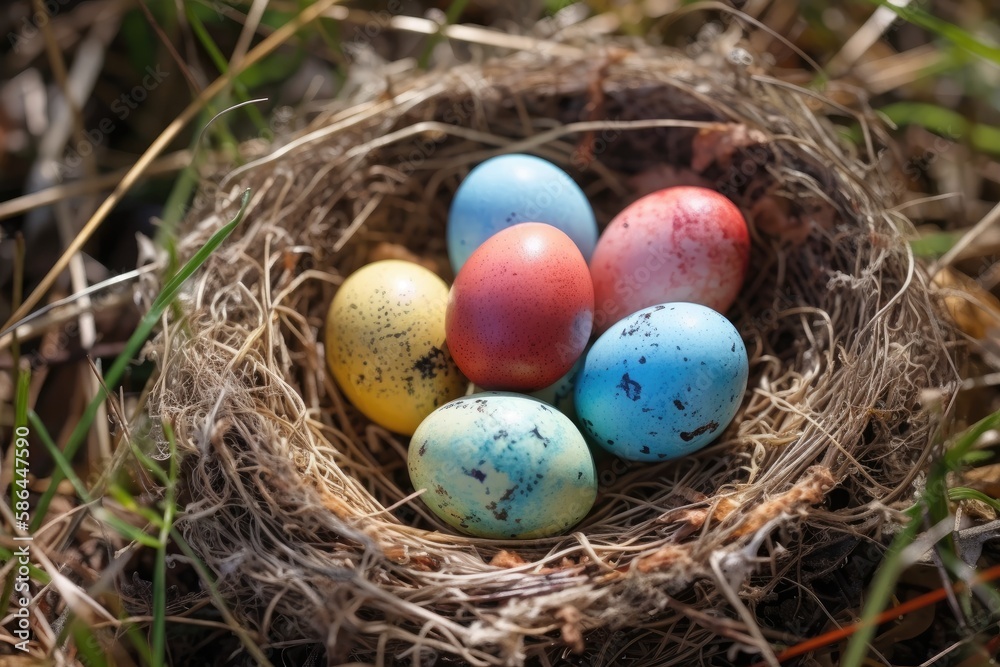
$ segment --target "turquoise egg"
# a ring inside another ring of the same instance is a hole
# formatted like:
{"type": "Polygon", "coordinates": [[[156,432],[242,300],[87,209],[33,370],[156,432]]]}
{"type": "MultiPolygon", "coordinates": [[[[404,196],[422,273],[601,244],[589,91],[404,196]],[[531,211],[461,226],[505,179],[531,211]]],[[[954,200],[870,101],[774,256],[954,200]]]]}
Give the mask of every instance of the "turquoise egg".
{"type": "Polygon", "coordinates": [[[597,479],[594,461],[581,434],[568,418],[547,404],[523,395],[504,392],[483,392],[451,401],[434,411],[420,424],[411,439],[408,454],[408,469],[414,489],[424,491],[420,498],[441,519],[461,532],[480,537],[502,539],[526,539],[552,536],[564,532],[584,518],[596,499],[597,479]]]}
{"type": "Polygon", "coordinates": [[[722,433],[735,416],[747,387],[748,363],[746,348],[736,328],[721,314],[705,306],[689,303],[668,303],[643,309],[621,320],[597,339],[585,359],[575,387],[575,404],[581,429],[599,445],[621,458],[638,461],[659,461],[688,455],[707,445],[722,433]]]}
{"type": "Polygon", "coordinates": [[[593,211],[585,194],[569,175],[552,163],[532,155],[510,154],[488,159],[474,168],[461,183],[451,204],[447,228],[447,246],[451,265],[456,274],[476,248],[487,239],[503,229],[524,222],[540,222],[550,224],[567,234],[588,262],[596,246],[598,231],[593,211]]]}
{"type": "Polygon", "coordinates": [[[528,395],[551,405],[569,418],[572,422],[577,423],[577,416],[574,401],[574,390],[576,381],[583,364],[589,345],[577,360],[571,369],[557,381],[546,387],[529,393],[528,395]]]}

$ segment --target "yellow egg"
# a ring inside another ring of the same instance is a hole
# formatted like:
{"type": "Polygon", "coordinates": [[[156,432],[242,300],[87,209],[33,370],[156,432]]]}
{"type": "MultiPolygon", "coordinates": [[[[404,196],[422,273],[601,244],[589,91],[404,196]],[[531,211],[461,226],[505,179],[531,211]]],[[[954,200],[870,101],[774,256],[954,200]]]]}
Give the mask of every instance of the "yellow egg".
{"type": "Polygon", "coordinates": [[[430,270],[416,264],[399,260],[383,260],[365,266],[349,276],[337,292],[328,312],[325,337],[327,361],[337,383],[349,401],[371,420],[390,430],[410,436],[423,419],[438,407],[464,394],[468,383],[453,361],[445,346],[445,315],[448,293],[448,285],[430,270]]]}

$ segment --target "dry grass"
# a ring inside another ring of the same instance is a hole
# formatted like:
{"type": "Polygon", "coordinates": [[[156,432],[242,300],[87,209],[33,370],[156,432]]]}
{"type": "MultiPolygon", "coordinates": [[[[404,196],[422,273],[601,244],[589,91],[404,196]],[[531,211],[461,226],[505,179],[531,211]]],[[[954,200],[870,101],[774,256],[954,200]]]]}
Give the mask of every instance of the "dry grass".
{"type": "MultiPolygon", "coordinates": [[[[32,425],[32,494],[49,508],[35,514],[30,654],[60,664],[302,663],[311,664],[328,647],[331,661],[465,657],[474,662],[604,664],[771,663],[782,647],[852,622],[865,600],[890,595],[894,586],[865,590],[873,569],[913,563],[879,561],[909,506],[937,470],[954,470],[927,519],[954,518],[954,542],[969,564],[995,574],[996,432],[988,432],[967,464],[943,468],[937,427],[950,432],[996,409],[1000,376],[997,238],[992,220],[1000,168],[988,145],[990,122],[979,64],[960,69],[954,45],[878,16],[862,3],[826,6],[821,22],[785,0],[701,4],[679,12],[668,2],[585,3],[520,35],[414,17],[311,5],[331,21],[300,31],[303,66],[353,63],[337,102],[316,97],[314,86],[267,86],[292,91],[305,129],[238,147],[251,163],[235,171],[204,170],[199,209],[184,224],[183,254],[190,255],[233,211],[243,184],[256,188],[250,220],[189,289],[150,352],[160,364],[153,405],[183,431],[182,484],[159,418],[147,419],[146,395],[106,370],[149,303],[120,285],[82,292],[105,268],[77,251],[98,227],[119,229],[110,209],[152,195],[135,187],[184,169],[166,207],[168,222],[185,202],[185,165],[232,161],[237,147],[225,117],[189,148],[155,159],[188,120],[202,125],[220,108],[211,96],[258,64],[286,59],[293,30],[260,11],[299,13],[296,1],[211,4],[240,33],[218,80],[193,48],[158,55],[181,71],[74,170],[33,191],[23,159],[61,161],[106,107],[76,104],[35,137],[40,115],[24,118],[30,149],[16,152],[17,123],[0,114],[4,190],[25,194],[0,203],[0,265],[0,318],[45,295],[51,308],[13,332],[0,332],[0,427],[32,425]],[[326,305],[340,278],[395,242],[406,244],[425,263],[446,267],[441,231],[448,200],[466,169],[485,156],[514,150],[534,152],[567,166],[591,194],[603,222],[643,191],[683,181],[721,188],[752,215],[757,270],[732,313],[751,350],[753,390],[725,439],[693,460],[652,468],[602,461],[601,503],[574,536],[528,543],[495,543],[455,536],[435,521],[407,486],[404,442],[359,418],[330,383],[315,345],[326,305]],[[400,33],[446,37],[451,57],[529,51],[483,69],[470,65],[420,81],[410,59],[373,67],[379,57],[409,56],[400,33]],[[866,101],[930,100],[961,81],[964,122],[927,116],[888,136],[866,101]],[[621,31],[686,46],[693,63],[676,54],[604,48],[621,31]],[[844,148],[822,115],[858,122],[859,152],[844,148]],[[32,291],[61,252],[76,282],[32,291]],[[927,276],[906,250],[914,231],[902,215],[922,224],[916,254],[942,257],[927,276]],[[809,56],[827,66],[826,97],[788,84],[814,81],[809,56]],[[732,47],[746,45],[772,70],[726,62],[732,47]],[[371,20],[381,33],[359,52],[341,48],[371,20]],[[934,307],[938,296],[962,335],[958,344],[934,307]],[[185,536],[172,526],[176,491],[185,536]],[[151,437],[161,448],[153,461],[142,450],[151,437]],[[24,228],[28,246],[4,233],[24,228]]],[[[4,97],[57,105],[74,89],[86,101],[96,67],[98,95],[133,85],[118,76],[136,54],[113,41],[129,5],[99,0],[61,9],[35,36],[18,23],[10,34],[25,38],[4,62],[4,97]]],[[[994,620],[962,589],[985,593],[968,565],[931,567],[917,562],[894,588],[899,599],[945,583],[923,597],[948,601],[885,625],[867,649],[887,663],[899,654],[986,660],[998,645],[979,632],[994,620]]],[[[184,12],[198,0],[173,7],[180,23],[144,12],[163,42],[194,40],[184,12]]],[[[836,663],[846,630],[797,645],[823,664],[836,663]]],[[[504,6],[472,2],[463,19],[510,27],[504,6]]],[[[980,2],[915,5],[956,17],[973,16],[980,2]]],[[[14,530],[0,531],[0,555],[12,553],[14,530]]],[[[10,622],[14,597],[0,601],[0,625],[10,622]]],[[[9,588],[17,560],[0,565],[9,588]]],[[[931,555],[949,556],[950,536],[931,555]]],[[[0,654],[15,643],[3,629],[0,654]]]]}
{"type": "Polygon", "coordinates": [[[391,661],[450,653],[478,666],[558,661],[590,634],[627,628],[649,665],[682,664],[742,645],[775,664],[769,640],[789,637],[760,627],[752,609],[827,545],[845,538],[876,541],[895,531],[929,457],[941,418],[959,386],[949,347],[951,338],[904,239],[912,231],[904,218],[887,209],[887,188],[871,154],[851,155],[817,113],[826,104],[820,96],[706,52],[697,62],[668,51],[632,52],[611,49],[594,58],[521,55],[410,82],[401,77],[346,108],[333,104],[297,136],[285,138],[227,177],[215,207],[189,215],[179,252],[190,253],[231,213],[235,195],[245,187],[254,192],[244,226],[206,265],[152,349],[161,371],[150,400],[153,414],[176,429],[188,497],[179,530],[219,578],[217,586],[255,633],[273,643],[322,641],[333,661],[391,661]],[[343,400],[325,372],[319,330],[334,288],[380,242],[391,241],[444,266],[443,222],[450,197],[465,171],[485,156],[517,150],[534,152],[562,164],[582,183],[603,222],[641,192],[679,182],[705,182],[725,192],[749,212],[754,244],[752,277],[731,316],[748,342],[752,388],[733,426],[711,447],[684,461],[644,467],[606,462],[596,510],[568,537],[514,543],[459,537],[439,524],[406,486],[404,441],[367,422],[343,400]]]}

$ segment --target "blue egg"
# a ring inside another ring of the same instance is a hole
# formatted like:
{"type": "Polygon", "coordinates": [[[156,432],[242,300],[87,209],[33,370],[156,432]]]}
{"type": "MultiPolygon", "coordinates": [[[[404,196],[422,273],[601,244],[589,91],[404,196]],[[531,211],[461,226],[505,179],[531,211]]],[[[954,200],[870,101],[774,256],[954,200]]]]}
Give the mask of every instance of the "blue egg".
{"type": "Polygon", "coordinates": [[[505,392],[483,392],[451,401],[434,411],[420,424],[411,439],[408,452],[408,469],[414,489],[423,490],[422,500],[437,516],[458,530],[475,536],[500,539],[549,537],[565,531],[584,518],[596,500],[597,486],[595,464],[582,435],[567,417],[545,403],[523,395],[505,392]]]}
{"type": "Polygon", "coordinates": [[[588,262],[596,244],[598,232],[593,211],[584,193],[568,174],[552,163],[532,155],[510,154],[488,159],[474,168],[459,186],[450,209],[447,230],[447,245],[451,265],[456,274],[476,248],[487,239],[503,229],[524,222],[542,222],[557,227],[571,238],[588,262]]]}
{"type": "Polygon", "coordinates": [[[582,429],[598,444],[619,457],[637,461],[659,461],[688,455],[707,445],[720,435],[736,414],[746,389],[748,378],[748,360],[745,346],[735,327],[721,314],[705,306],[689,303],[668,303],[643,309],[619,321],[596,341],[586,357],[575,387],[575,405],[582,429]]]}

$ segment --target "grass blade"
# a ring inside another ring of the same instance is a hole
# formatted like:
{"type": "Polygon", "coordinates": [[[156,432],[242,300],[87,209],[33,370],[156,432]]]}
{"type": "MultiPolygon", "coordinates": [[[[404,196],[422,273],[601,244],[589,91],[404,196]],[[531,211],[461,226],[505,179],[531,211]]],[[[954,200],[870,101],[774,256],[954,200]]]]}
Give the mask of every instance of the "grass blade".
{"type": "Polygon", "coordinates": [[[71,624],[71,634],[80,656],[80,661],[85,665],[96,667],[109,667],[104,649],[92,630],[80,620],[76,619],[71,624]]]}
{"type": "Polygon", "coordinates": [[[978,501],[987,505],[994,509],[995,511],[1000,512],[1000,500],[993,498],[978,490],[967,487],[956,487],[949,489],[948,494],[951,501],[971,500],[978,501]]]}
{"type": "MultiPolygon", "coordinates": [[[[31,372],[30,365],[24,363],[19,365],[17,379],[15,398],[15,406],[14,433],[28,425],[27,415],[30,398],[30,388],[31,372]]],[[[15,510],[16,495],[17,487],[12,479],[11,486],[11,509],[15,510]]],[[[20,476],[15,472],[15,480],[20,476]]]]}
{"type": "Polygon", "coordinates": [[[208,569],[175,527],[171,532],[174,542],[188,558],[198,573],[204,585],[209,591],[215,606],[232,630],[239,638],[249,654],[254,658],[261,667],[274,667],[249,635],[245,629],[241,627],[228,609],[208,569]]]}
{"type": "Polygon", "coordinates": [[[1000,128],[990,125],[973,123],[960,113],[934,104],[914,102],[899,102],[884,106],[878,110],[898,126],[918,125],[952,140],[965,139],[975,150],[1000,155],[1000,128]]]}
{"type": "Polygon", "coordinates": [[[164,515],[160,526],[159,539],[154,567],[153,584],[153,604],[152,613],[153,617],[151,651],[154,666],[166,664],[166,602],[167,598],[166,583],[166,565],[167,549],[177,510],[175,496],[179,472],[179,463],[175,437],[168,423],[164,423],[163,428],[169,447],[168,481],[164,486],[164,497],[162,503],[164,515]]]}
{"type": "Polygon", "coordinates": [[[32,409],[29,413],[29,420],[35,433],[46,448],[55,463],[57,468],[61,470],[64,477],[69,480],[81,501],[86,504],[92,502],[89,493],[82,481],[76,474],[71,465],[62,452],[54,442],[43,422],[32,409]]]}
{"type": "MultiPolygon", "coordinates": [[[[214,234],[209,240],[174,276],[169,279],[127,342],[123,350],[112,364],[104,378],[107,387],[116,385],[158,322],[164,311],[177,295],[185,281],[199,269],[218,246],[222,244],[243,219],[249,200],[250,190],[243,193],[240,210],[233,219],[214,234]]],[[[101,404],[106,399],[98,393],[88,404],[81,419],[71,433],[63,451],[66,460],[71,462],[77,450],[84,441],[101,404]]],[[[64,478],[62,468],[55,468],[48,487],[37,505],[31,529],[35,531],[42,522],[60,481],[64,478]]]]}
{"type": "Polygon", "coordinates": [[[1000,65],[1000,47],[984,43],[978,38],[957,25],[950,23],[931,14],[925,10],[913,4],[903,6],[895,4],[887,0],[873,0],[878,6],[886,7],[908,22],[925,29],[951,42],[960,48],[1000,65]]]}
{"type": "MultiPolygon", "coordinates": [[[[226,74],[229,67],[228,61],[210,35],[204,24],[193,9],[193,5],[186,5],[186,16],[198,39],[209,55],[216,67],[222,75],[226,74]]],[[[256,126],[258,131],[262,132],[268,130],[268,125],[262,114],[256,107],[251,106],[246,109],[249,116],[256,126]]],[[[243,82],[238,77],[234,77],[231,82],[240,102],[244,102],[250,99],[250,94],[243,82]]],[[[224,125],[221,130],[227,138],[235,144],[235,139],[224,125]]]]}
{"type": "MultiPolygon", "coordinates": [[[[864,662],[870,641],[875,633],[879,616],[888,605],[899,577],[908,564],[903,557],[903,551],[916,539],[923,525],[922,518],[926,512],[932,521],[937,522],[949,511],[947,505],[950,493],[947,489],[947,475],[963,466],[974,446],[986,432],[1000,425],[1000,410],[981,420],[956,437],[938,463],[930,470],[924,491],[919,501],[906,511],[908,521],[894,539],[872,581],[856,633],[851,637],[840,663],[844,667],[860,667],[864,662]]],[[[954,553],[954,543],[949,538],[941,541],[946,544],[942,558],[946,566],[954,553]]]]}

